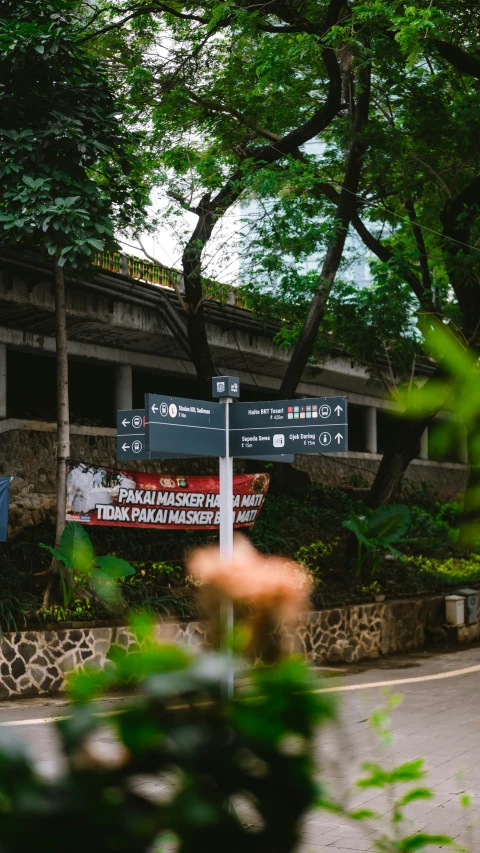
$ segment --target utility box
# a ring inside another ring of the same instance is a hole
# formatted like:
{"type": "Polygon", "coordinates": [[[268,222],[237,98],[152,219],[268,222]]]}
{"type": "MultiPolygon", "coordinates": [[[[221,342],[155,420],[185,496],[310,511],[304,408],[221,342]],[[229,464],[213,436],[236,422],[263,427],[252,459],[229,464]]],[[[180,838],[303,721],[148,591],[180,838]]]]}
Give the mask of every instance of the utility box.
{"type": "Polygon", "coordinates": [[[465,624],[470,625],[475,624],[478,620],[478,613],[479,591],[471,588],[463,588],[455,591],[456,596],[457,595],[463,596],[465,600],[465,624]]]}
{"type": "Polygon", "coordinates": [[[446,611],[446,620],[447,624],[455,626],[464,625],[465,623],[465,597],[457,594],[452,594],[445,597],[446,611]]]}

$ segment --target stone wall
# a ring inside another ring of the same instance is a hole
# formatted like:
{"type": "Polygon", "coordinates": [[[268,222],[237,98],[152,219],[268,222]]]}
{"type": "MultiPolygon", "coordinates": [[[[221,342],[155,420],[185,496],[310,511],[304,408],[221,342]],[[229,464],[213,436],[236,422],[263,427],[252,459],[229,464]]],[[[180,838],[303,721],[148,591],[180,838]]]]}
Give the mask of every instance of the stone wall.
{"type": "MultiPolygon", "coordinates": [[[[56,433],[54,424],[37,421],[12,420],[0,422],[0,476],[13,476],[10,494],[9,535],[14,535],[27,526],[36,525],[54,516],[56,502],[55,470],[56,460],[56,433]]],[[[112,429],[73,425],[71,429],[71,458],[77,461],[85,461],[94,465],[112,467],[124,467],[128,470],[190,475],[199,474],[205,475],[218,474],[218,460],[210,458],[171,460],[131,461],[123,465],[116,461],[116,431],[112,429]]],[[[240,460],[236,466],[237,473],[244,470],[240,460]]]]}
{"type": "MultiPolygon", "coordinates": [[[[300,651],[309,663],[319,665],[327,663],[351,662],[421,648],[424,644],[428,629],[444,621],[444,597],[439,596],[426,599],[413,599],[358,605],[315,612],[305,613],[302,622],[293,633],[279,627],[279,633],[288,649],[300,651]]],[[[86,665],[105,668],[110,650],[121,648],[130,652],[138,649],[136,638],[126,627],[74,627],[64,629],[5,633],[0,644],[0,699],[22,696],[38,696],[65,691],[68,672],[86,665]]],[[[182,623],[165,621],[156,625],[157,640],[171,642],[198,648],[207,646],[207,624],[199,622],[182,623]]]]}
{"type": "MultiPolygon", "coordinates": [[[[326,454],[295,456],[295,468],[308,474],[312,481],[342,488],[352,488],[368,489],[373,482],[381,460],[381,455],[362,452],[349,452],[348,455],[326,454]]],[[[404,478],[410,491],[427,483],[440,500],[448,501],[456,499],[467,487],[468,472],[467,466],[459,463],[445,462],[440,463],[432,460],[415,459],[410,463],[404,478]]]]}
{"type": "Polygon", "coordinates": [[[309,662],[317,664],[329,662],[352,662],[421,648],[425,643],[428,630],[444,622],[445,608],[443,595],[434,597],[361,604],[327,610],[309,612],[294,633],[284,632],[291,650],[301,651],[309,662]]]}
{"type": "MultiPolygon", "coordinates": [[[[27,526],[38,524],[52,517],[55,509],[55,472],[56,440],[55,423],[9,419],[0,423],[0,475],[15,477],[11,486],[10,517],[10,536],[27,526]]],[[[309,455],[295,457],[294,469],[305,474],[313,481],[332,486],[367,488],[373,481],[381,456],[364,453],[350,453],[346,455],[309,455]]],[[[115,429],[72,425],[71,430],[71,459],[102,466],[117,467],[115,429]]],[[[437,463],[414,459],[408,469],[406,477],[414,486],[427,481],[441,498],[447,500],[455,498],[466,486],[466,467],[453,463],[437,463]]],[[[145,470],[175,474],[218,474],[218,460],[200,458],[193,459],[135,462],[124,463],[127,469],[141,471],[145,470]]],[[[282,467],[282,480],[295,483],[292,468],[286,465],[282,467]]],[[[237,460],[236,470],[239,474],[245,470],[244,462],[237,460]]]]}

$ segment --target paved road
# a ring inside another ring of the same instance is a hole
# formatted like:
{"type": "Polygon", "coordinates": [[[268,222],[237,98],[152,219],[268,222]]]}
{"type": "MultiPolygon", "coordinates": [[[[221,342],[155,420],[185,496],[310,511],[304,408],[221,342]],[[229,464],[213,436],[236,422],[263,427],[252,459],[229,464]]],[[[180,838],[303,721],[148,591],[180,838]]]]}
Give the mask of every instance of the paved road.
{"type": "MultiPolygon", "coordinates": [[[[369,824],[354,824],[328,813],[318,812],[307,817],[300,853],[319,853],[323,851],[366,851],[375,849],[375,843],[387,829],[391,804],[386,796],[375,789],[362,790],[355,785],[364,761],[378,761],[386,767],[420,757],[425,759],[428,775],[425,781],[435,793],[433,799],[410,804],[406,811],[408,820],[402,832],[447,833],[472,853],[480,849],[480,647],[473,647],[465,650],[441,654],[423,653],[406,657],[396,657],[336,672],[326,684],[337,693],[341,710],[341,721],[318,734],[318,754],[321,771],[320,777],[339,801],[351,807],[360,806],[377,811],[382,817],[369,824]],[[387,747],[378,737],[369,721],[371,711],[385,704],[385,690],[403,695],[403,701],[391,714],[394,742],[387,747]],[[467,795],[469,805],[461,804],[467,795]]],[[[0,704],[0,737],[20,736],[26,743],[41,772],[48,774],[58,773],[59,761],[53,718],[68,714],[68,705],[64,700],[52,699],[0,704]]],[[[99,749],[106,752],[114,747],[111,736],[105,730],[99,738],[99,749]]],[[[137,785],[153,797],[162,786],[139,780],[137,785]]],[[[111,702],[99,703],[99,712],[107,711],[111,702]]],[[[441,849],[433,844],[427,850],[441,849]]]]}

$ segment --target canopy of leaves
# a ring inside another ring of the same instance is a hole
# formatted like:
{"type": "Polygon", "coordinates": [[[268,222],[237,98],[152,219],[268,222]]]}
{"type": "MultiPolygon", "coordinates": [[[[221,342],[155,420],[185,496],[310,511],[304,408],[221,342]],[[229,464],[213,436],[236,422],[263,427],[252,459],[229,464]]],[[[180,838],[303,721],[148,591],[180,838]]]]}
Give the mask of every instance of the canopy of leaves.
{"type": "Polygon", "coordinates": [[[106,241],[112,241],[114,224],[134,223],[144,202],[139,162],[136,158],[135,145],[138,139],[123,130],[122,117],[115,103],[105,69],[89,55],[82,41],[87,9],[73,0],[5,0],[0,7],[0,93],[1,115],[0,140],[0,243],[28,242],[42,246],[61,263],[88,260],[94,250],[103,250],[106,241]]]}

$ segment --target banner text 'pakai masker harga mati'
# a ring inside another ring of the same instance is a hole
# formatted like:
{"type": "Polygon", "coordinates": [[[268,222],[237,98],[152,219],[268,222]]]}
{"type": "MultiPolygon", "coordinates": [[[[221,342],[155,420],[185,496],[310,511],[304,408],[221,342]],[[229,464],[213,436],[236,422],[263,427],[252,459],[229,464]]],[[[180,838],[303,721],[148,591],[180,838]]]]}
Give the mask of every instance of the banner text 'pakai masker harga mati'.
{"type": "MultiPolygon", "coordinates": [[[[67,521],[76,521],[84,524],[172,529],[214,529],[219,527],[219,478],[215,476],[185,476],[143,473],[97,467],[83,463],[70,463],[67,480],[67,521]]],[[[269,474],[234,475],[234,524],[236,528],[251,526],[255,521],[263,505],[269,484],[269,474]]]]}

